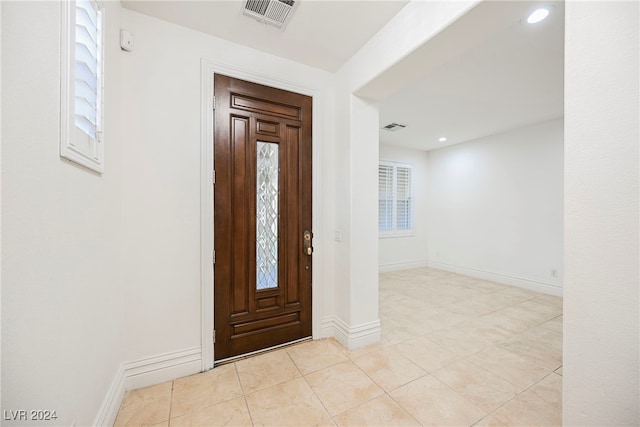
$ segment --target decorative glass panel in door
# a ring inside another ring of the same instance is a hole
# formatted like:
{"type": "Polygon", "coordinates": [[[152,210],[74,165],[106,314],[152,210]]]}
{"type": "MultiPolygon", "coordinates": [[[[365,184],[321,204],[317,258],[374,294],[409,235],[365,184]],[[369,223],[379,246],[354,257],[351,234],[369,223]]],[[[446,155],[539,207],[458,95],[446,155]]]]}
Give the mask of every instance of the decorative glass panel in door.
{"type": "Polygon", "coordinates": [[[278,144],[258,141],[257,148],[256,193],[256,286],[258,290],[278,287],[278,216],[279,194],[279,149],[278,144]]]}

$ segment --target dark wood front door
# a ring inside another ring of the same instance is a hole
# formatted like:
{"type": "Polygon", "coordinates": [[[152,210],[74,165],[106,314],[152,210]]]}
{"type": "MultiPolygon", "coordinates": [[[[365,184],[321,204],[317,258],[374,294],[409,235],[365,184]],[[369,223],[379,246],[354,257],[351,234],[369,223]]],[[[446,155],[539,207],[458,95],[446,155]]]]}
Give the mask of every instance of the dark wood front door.
{"type": "Polygon", "coordinates": [[[312,101],[309,97],[216,74],[214,78],[215,96],[215,128],[214,161],[215,168],[214,221],[215,238],[214,297],[215,359],[220,360],[311,336],[311,288],[312,266],[311,246],[312,156],[311,138],[312,101]]]}

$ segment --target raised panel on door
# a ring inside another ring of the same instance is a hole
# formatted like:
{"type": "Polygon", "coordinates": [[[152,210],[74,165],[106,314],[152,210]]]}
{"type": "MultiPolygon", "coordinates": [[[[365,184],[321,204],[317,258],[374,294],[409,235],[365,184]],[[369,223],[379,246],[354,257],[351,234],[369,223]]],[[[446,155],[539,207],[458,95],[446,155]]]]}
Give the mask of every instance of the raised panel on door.
{"type": "Polygon", "coordinates": [[[311,336],[311,278],[312,256],[304,250],[303,233],[311,230],[311,98],[302,95],[267,87],[220,75],[215,75],[215,94],[216,98],[214,160],[216,175],[214,198],[214,220],[216,261],[214,269],[214,318],[216,334],[215,357],[220,360],[311,336]]]}

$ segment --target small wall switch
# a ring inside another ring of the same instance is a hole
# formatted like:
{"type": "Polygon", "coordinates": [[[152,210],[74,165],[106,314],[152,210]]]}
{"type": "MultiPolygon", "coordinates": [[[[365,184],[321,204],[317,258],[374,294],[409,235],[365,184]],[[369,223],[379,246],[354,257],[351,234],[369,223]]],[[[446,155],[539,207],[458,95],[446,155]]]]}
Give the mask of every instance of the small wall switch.
{"type": "Polygon", "coordinates": [[[334,238],[336,242],[342,242],[342,232],[336,229],[334,238]]]}
{"type": "Polygon", "coordinates": [[[120,29],[120,43],[121,49],[125,51],[130,52],[133,50],[133,34],[130,32],[124,29],[120,29]]]}

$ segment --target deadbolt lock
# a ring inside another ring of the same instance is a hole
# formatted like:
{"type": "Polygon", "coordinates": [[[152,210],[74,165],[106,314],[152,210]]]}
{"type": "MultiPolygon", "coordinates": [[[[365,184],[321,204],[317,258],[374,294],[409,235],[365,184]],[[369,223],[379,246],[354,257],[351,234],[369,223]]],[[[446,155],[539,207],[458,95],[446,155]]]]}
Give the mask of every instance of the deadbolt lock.
{"type": "Polygon", "coordinates": [[[311,256],[313,252],[312,241],[313,234],[309,231],[305,230],[303,234],[303,250],[306,255],[311,256]]]}

